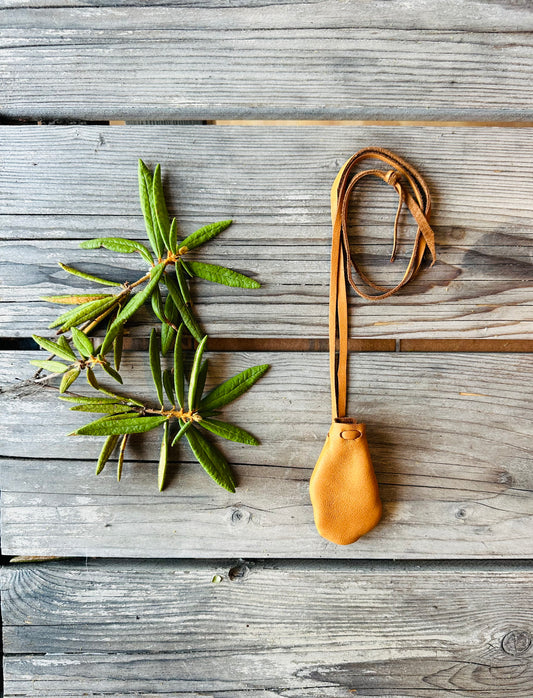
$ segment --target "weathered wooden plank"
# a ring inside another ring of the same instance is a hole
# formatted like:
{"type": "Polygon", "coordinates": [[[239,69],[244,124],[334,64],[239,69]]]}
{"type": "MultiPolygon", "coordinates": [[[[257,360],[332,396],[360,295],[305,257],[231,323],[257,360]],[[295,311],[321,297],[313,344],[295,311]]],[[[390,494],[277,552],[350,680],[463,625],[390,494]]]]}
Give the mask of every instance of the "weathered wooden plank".
{"type": "Polygon", "coordinates": [[[0,71],[3,77],[0,95],[4,114],[11,117],[104,119],[145,118],[211,119],[220,118],[483,119],[531,119],[533,114],[530,76],[532,68],[531,33],[533,18],[530,6],[508,0],[486,4],[453,0],[445,8],[436,0],[412,3],[407,0],[335,3],[324,2],[270,3],[268,9],[256,2],[198,4],[191,0],[153,6],[148,17],[143,4],[131,2],[111,6],[75,7],[77,3],[61,2],[48,7],[27,3],[4,6],[0,71]]]}
{"type": "Polygon", "coordinates": [[[467,697],[520,698],[533,692],[531,637],[533,631],[531,566],[416,567],[390,564],[378,570],[370,565],[269,563],[231,565],[191,562],[77,562],[20,565],[2,570],[2,598],[5,662],[5,696],[78,696],[85,692],[119,696],[132,694],[224,697],[228,695],[348,698],[352,695],[411,696],[436,697],[448,692],[467,697]]]}
{"type": "MultiPolygon", "coordinates": [[[[259,127],[183,127],[128,127],[2,128],[0,132],[6,154],[0,173],[0,222],[3,245],[4,302],[0,332],[4,336],[28,336],[33,331],[44,332],[54,309],[35,300],[42,293],[62,293],[86,287],[54,266],[58,258],[106,274],[114,273],[112,257],[106,252],[80,252],[75,241],[96,235],[125,235],[136,239],[143,237],[143,224],[138,210],[135,159],[140,154],[151,162],[162,161],[172,208],[184,234],[209,221],[232,217],[236,223],[200,253],[205,260],[218,260],[252,274],[264,284],[261,290],[245,293],[204,283],[196,285],[198,312],[212,336],[326,336],[330,230],[327,193],[340,164],[359,147],[375,142],[407,156],[428,177],[435,200],[433,220],[439,245],[439,263],[421,274],[405,292],[378,305],[352,298],[353,336],[472,337],[528,338],[532,330],[533,183],[531,129],[464,129],[381,127],[263,128],[259,127]],[[28,308],[43,313],[38,322],[28,308]]],[[[373,182],[363,189],[353,221],[354,251],[377,280],[391,284],[400,274],[409,245],[406,238],[396,270],[388,263],[392,222],[396,205],[394,191],[373,182]]],[[[140,266],[126,255],[121,263],[130,275],[140,266]]]]}
{"type": "MultiPolygon", "coordinates": [[[[214,486],[182,445],[175,455],[168,489],[160,495],[155,487],[159,440],[151,433],[134,441],[121,484],[116,483],[112,466],[96,478],[93,473],[100,439],[64,436],[85,421],[56,400],[54,391],[16,381],[31,374],[24,362],[36,353],[19,352],[3,359],[2,440],[3,445],[2,496],[3,551],[8,554],[186,557],[239,556],[392,558],[527,557],[533,554],[530,392],[526,389],[533,376],[533,359],[530,355],[416,354],[353,354],[351,358],[351,411],[367,422],[371,449],[385,507],[383,523],[353,546],[337,547],[323,541],[315,532],[308,492],[308,480],[329,426],[328,354],[310,353],[210,354],[214,382],[251,365],[270,362],[271,369],[254,388],[225,411],[227,420],[244,425],[262,441],[258,448],[225,442],[222,448],[235,468],[238,490],[234,496],[214,486]]],[[[128,354],[125,362],[137,395],[151,395],[149,369],[137,354],[128,354]]]]}

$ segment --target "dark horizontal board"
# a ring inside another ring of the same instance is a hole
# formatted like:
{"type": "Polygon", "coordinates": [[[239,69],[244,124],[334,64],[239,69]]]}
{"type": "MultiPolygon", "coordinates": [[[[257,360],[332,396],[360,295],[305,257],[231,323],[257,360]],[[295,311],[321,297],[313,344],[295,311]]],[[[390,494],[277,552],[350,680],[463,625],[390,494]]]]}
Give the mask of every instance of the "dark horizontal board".
{"type": "MultiPolygon", "coordinates": [[[[339,547],[327,543],[315,532],[308,492],[308,480],[330,425],[327,353],[210,354],[211,386],[250,365],[270,363],[271,369],[253,389],[225,410],[224,418],[247,428],[262,441],[255,447],[226,442],[219,444],[233,466],[238,483],[236,495],[230,495],[212,483],[183,444],[173,454],[168,488],[161,494],[157,493],[156,476],[160,437],[154,432],[136,439],[128,450],[123,481],[118,485],[112,464],[98,478],[93,475],[101,438],[65,436],[84,422],[84,417],[56,400],[54,390],[23,381],[32,374],[26,362],[37,353],[18,352],[2,356],[1,384],[6,387],[2,396],[2,517],[4,553],[32,555],[94,555],[148,557],[210,557],[225,556],[391,558],[527,557],[533,555],[533,519],[530,399],[527,387],[533,379],[533,356],[527,355],[379,353],[351,354],[350,411],[367,423],[370,446],[385,507],[383,523],[353,546],[339,547]]],[[[124,374],[137,395],[154,397],[145,356],[133,353],[126,356],[124,374]]]]}
{"type": "MultiPolygon", "coordinates": [[[[394,127],[137,127],[4,127],[0,133],[6,155],[0,167],[0,236],[2,243],[3,274],[1,335],[16,337],[44,331],[56,309],[37,300],[40,295],[86,290],[89,286],[56,267],[58,259],[108,277],[124,272],[118,279],[133,280],[143,267],[138,260],[125,255],[118,261],[107,251],[79,251],[78,240],[114,234],[142,240],[144,232],[137,199],[136,160],[140,154],[150,163],[161,161],[172,214],[177,215],[182,237],[209,221],[233,218],[234,224],[197,254],[198,258],[231,266],[260,280],[262,289],[244,292],[200,281],[194,288],[198,314],[211,336],[276,337],[326,337],[330,233],[329,188],[339,167],[355,150],[372,143],[391,148],[411,160],[427,176],[434,199],[433,223],[438,241],[438,265],[422,272],[401,294],[376,305],[352,297],[352,336],[399,337],[528,338],[532,330],[533,159],[531,129],[420,128],[394,127]]],[[[352,238],[354,253],[377,281],[390,285],[402,275],[413,229],[406,225],[400,257],[394,266],[388,264],[396,199],[393,189],[369,182],[354,203],[352,238]]]]}
{"type": "Polygon", "coordinates": [[[533,16],[528,4],[506,1],[482,4],[453,0],[444,6],[437,0],[426,0],[412,5],[404,0],[336,3],[327,2],[268,3],[268,10],[259,2],[217,2],[202,6],[192,0],[161,3],[150,8],[149,16],[143,3],[129,2],[107,6],[93,3],[47,2],[6,3],[3,8],[0,71],[3,77],[0,93],[3,114],[13,118],[58,119],[105,119],[144,118],[153,119],[290,118],[519,120],[533,118],[531,81],[533,16]]]}
{"type": "Polygon", "coordinates": [[[2,604],[5,662],[5,696],[77,696],[95,693],[117,696],[136,694],[223,698],[229,695],[280,698],[347,698],[351,696],[419,696],[433,698],[449,693],[471,698],[521,698],[533,692],[532,651],[533,617],[531,608],[532,574],[530,566],[414,567],[410,565],[388,565],[378,569],[366,564],[260,563],[225,564],[193,562],[74,561],[13,566],[2,571],[2,604]]]}

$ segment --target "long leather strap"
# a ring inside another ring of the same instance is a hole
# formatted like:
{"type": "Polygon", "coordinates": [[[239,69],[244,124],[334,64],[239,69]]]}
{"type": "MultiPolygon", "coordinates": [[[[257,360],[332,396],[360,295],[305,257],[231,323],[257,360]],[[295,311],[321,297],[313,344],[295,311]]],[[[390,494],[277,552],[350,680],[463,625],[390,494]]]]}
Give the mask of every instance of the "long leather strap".
{"type": "Polygon", "coordinates": [[[431,197],[426,183],[414,167],[392,152],[381,148],[366,148],[359,151],[348,160],[339,171],[331,190],[331,213],[333,226],[329,312],[329,342],[332,403],[332,420],[346,416],[347,388],[348,330],[347,281],[360,297],[371,301],[382,300],[397,292],[413,278],[420,268],[426,247],[430,250],[433,265],[436,260],[434,233],[429,224],[431,197]],[[394,226],[391,262],[394,261],[397,246],[399,217],[404,203],[412,214],[418,226],[410,259],[401,281],[394,287],[387,289],[372,282],[358,266],[351,255],[348,236],[348,210],[350,195],[362,178],[374,175],[393,187],[399,195],[399,201],[394,226]],[[355,172],[359,163],[366,159],[383,161],[391,169],[369,169],[355,172]],[[359,284],[359,279],[379,293],[369,294],[359,284]],[[358,276],[358,282],[354,282],[353,271],[358,276]],[[339,341],[337,354],[337,336],[339,341]]]}

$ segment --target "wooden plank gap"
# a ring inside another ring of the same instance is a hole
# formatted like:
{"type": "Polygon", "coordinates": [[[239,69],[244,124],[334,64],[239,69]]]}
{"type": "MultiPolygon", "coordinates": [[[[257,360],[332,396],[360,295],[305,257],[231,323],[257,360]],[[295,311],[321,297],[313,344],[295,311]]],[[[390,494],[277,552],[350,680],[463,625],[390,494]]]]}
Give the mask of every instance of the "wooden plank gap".
{"type": "MultiPolygon", "coordinates": [[[[220,119],[203,122],[210,125],[235,126],[355,126],[359,127],[370,126],[419,126],[442,127],[477,127],[484,128],[491,127],[522,128],[533,127],[533,121],[452,121],[430,120],[334,120],[299,119],[295,120],[289,119],[220,119]]],[[[113,123],[126,123],[124,122],[109,122],[113,123]]]]}
{"type": "Polygon", "coordinates": [[[533,340],[523,339],[481,339],[400,339],[400,351],[405,352],[449,352],[472,353],[533,353],[533,340]]]}

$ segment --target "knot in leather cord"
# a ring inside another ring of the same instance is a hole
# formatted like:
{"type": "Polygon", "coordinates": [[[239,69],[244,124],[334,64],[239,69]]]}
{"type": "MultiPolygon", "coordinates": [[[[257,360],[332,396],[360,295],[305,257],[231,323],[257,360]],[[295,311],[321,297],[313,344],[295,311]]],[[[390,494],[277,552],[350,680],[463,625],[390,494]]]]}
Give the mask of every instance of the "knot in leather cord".
{"type": "Polygon", "coordinates": [[[392,152],[381,148],[366,148],[359,151],[348,160],[339,171],[331,190],[331,211],[333,227],[329,316],[329,336],[333,419],[345,416],[347,377],[348,314],[346,288],[346,279],[358,295],[367,300],[374,301],[386,299],[397,292],[411,280],[420,269],[426,248],[430,251],[433,266],[436,260],[435,235],[429,224],[431,198],[427,184],[415,168],[392,152]],[[359,267],[351,255],[348,234],[348,212],[350,195],[360,181],[369,176],[377,177],[394,188],[398,195],[399,201],[394,223],[391,262],[394,261],[397,247],[399,219],[403,205],[407,206],[417,225],[411,256],[403,276],[397,285],[388,289],[374,283],[359,267]],[[356,172],[357,164],[366,159],[383,161],[389,169],[385,170],[373,168],[356,172]],[[359,279],[379,293],[371,294],[359,286],[359,279]],[[339,351],[337,362],[336,347],[337,332],[339,339],[339,351]],[[354,282],[353,271],[358,276],[358,283],[354,282]]]}

